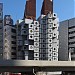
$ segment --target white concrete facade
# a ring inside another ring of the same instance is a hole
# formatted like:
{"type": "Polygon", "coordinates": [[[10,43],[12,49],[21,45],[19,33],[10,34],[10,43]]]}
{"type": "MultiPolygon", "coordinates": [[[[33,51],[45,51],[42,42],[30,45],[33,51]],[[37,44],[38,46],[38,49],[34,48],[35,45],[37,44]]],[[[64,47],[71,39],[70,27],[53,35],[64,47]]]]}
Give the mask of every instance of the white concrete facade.
{"type": "Polygon", "coordinates": [[[58,31],[59,21],[57,17],[57,14],[53,13],[53,14],[48,13],[48,15],[41,15],[41,16],[38,21],[34,21],[30,19],[20,20],[18,20],[17,29],[18,36],[17,34],[17,36],[21,38],[17,38],[17,45],[18,49],[16,50],[22,55],[17,57],[20,57],[17,59],[32,60],[45,60],[54,61],[58,61],[58,54],[59,42],[58,37],[59,33],[58,31]],[[21,43],[23,44],[20,44],[21,43]],[[19,49],[21,50],[18,50],[19,49]]]}

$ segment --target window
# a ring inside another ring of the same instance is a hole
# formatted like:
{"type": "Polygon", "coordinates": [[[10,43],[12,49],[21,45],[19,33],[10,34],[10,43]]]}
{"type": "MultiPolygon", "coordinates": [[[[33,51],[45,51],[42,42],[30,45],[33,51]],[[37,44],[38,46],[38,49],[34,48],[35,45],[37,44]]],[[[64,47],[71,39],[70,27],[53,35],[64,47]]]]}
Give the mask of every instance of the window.
{"type": "Polygon", "coordinates": [[[71,44],[75,44],[75,41],[71,42],[69,42],[69,46],[71,44]]]}
{"type": "Polygon", "coordinates": [[[48,45],[51,47],[53,45],[48,45]]]}
{"type": "Polygon", "coordinates": [[[71,31],[73,32],[69,32],[69,34],[74,34],[75,32],[75,31],[71,31]]]}
{"type": "Polygon", "coordinates": [[[50,42],[52,41],[50,40],[49,40],[50,42]]]}
{"type": "Polygon", "coordinates": [[[56,53],[53,54],[56,55],[56,53]]]}
{"type": "Polygon", "coordinates": [[[3,23],[3,20],[0,20],[0,23],[3,23]]]}
{"type": "Polygon", "coordinates": [[[1,17],[1,12],[0,15],[1,17]]]}
{"type": "Polygon", "coordinates": [[[7,40],[5,40],[5,43],[7,43],[7,40]]]}
{"type": "Polygon", "coordinates": [[[75,39],[75,36],[71,36],[73,37],[69,37],[69,39],[75,39]]]}
{"type": "Polygon", "coordinates": [[[51,38],[51,35],[50,36],[51,38]]]}
{"type": "Polygon", "coordinates": [[[54,36],[56,35],[55,33],[54,36]]]}
{"type": "Polygon", "coordinates": [[[32,25],[29,26],[32,27],[32,25]]]}
{"type": "Polygon", "coordinates": [[[26,47],[23,48],[26,49],[26,47]]]}
{"type": "Polygon", "coordinates": [[[56,48],[53,49],[56,50],[56,48]]]}
{"type": "Polygon", "coordinates": [[[5,31],[6,33],[6,28],[5,31]]]}
{"type": "Polygon", "coordinates": [[[51,22],[53,20],[48,20],[51,22]]]}
{"type": "Polygon", "coordinates": [[[32,30],[29,31],[32,33],[32,30]]]}
{"type": "Polygon", "coordinates": [[[56,24],[53,25],[56,26],[56,24]]]}
{"type": "Polygon", "coordinates": [[[75,28],[75,26],[71,26],[71,27],[68,28],[70,29],[75,28]]]}
{"type": "Polygon", "coordinates": [[[53,15],[56,16],[56,14],[53,15]]]}
{"type": "Polygon", "coordinates": [[[5,46],[6,49],[8,46],[5,46]]]}
{"type": "Polygon", "coordinates": [[[11,47],[12,49],[16,50],[16,47],[11,47]]]}
{"type": "Polygon", "coordinates": [[[45,42],[45,40],[42,41],[45,42]]]}
{"type": "Polygon", "coordinates": [[[13,55],[16,55],[16,53],[14,52],[10,53],[13,55]]]}
{"type": "Polygon", "coordinates": [[[50,32],[52,31],[50,30],[49,30],[50,32]]]}
{"type": "Polygon", "coordinates": [[[38,54],[34,54],[37,56],[38,56],[38,54]]]}
{"type": "Polygon", "coordinates": [[[45,57],[45,55],[42,56],[45,57]]]}
{"type": "Polygon", "coordinates": [[[11,41],[12,44],[16,44],[16,42],[15,41],[11,41]]]}
{"type": "Polygon", "coordinates": [[[32,36],[29,37],[32,38],[32,36]]]}
{"type": "Polygon", "coordinates": [[[51,54],[48,56],[53,56],[51,54]]]}
{"type": "Polygon", "coordinates": [[[10,36],[14,39],[16,39],[16,36],[10,36]]]}
{"type": "Polygon", "coordinates": [[[7,36],[6,32],[5,34],[5,38],[7,36]]]}
{"type": "Polygon", "coordinates": [[[26,26],[23,27],[26,28],[26,26]]]}
{"type": "Polygon", "coordinates": [[[23,32],[26,33],[26,31],[23,32]]]}
{"type": "Polygon", "coordinates": [[[16,33],[16,30],[15,29],[11,29],[11,32],[16,33]]]}
{"type": "Polygon", "coordinates": [[[43,47],[45,46],[44,44],[43,47]]]}
{"type": "Polygon", "coordinates": [[[34,60],[39,60],[37,58],[34,60]]]}
{"type": "Polygon", "coordinates": [[[36,21],[35,24],[38,24],[36,21]]]}

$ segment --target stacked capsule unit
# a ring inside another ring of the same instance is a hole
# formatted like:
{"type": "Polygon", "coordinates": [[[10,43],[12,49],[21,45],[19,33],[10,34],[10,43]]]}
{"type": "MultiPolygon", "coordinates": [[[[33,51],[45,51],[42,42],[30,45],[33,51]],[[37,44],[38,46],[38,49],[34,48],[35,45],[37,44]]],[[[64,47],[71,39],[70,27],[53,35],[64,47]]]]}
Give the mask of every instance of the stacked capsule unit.
{"type": "Polygon", "coordinates": [[[48,60],[51,61],[58,61],[58,49],[59,45],[58,36],[59,32],[58,34],[58,28],[59,24],[58,21],[57,14],[54,13],[52,14],[49,13],[46,17],[47,17],[47,21],[45,22],[47,22],[46,29],[46,49],[48,52],[48,60]]]}
{"type": "Polygon", "coordinates": [[[3,5],[4,4],[0,3],[0,58],[3,59],[3,5]]]}
{"type": "Polygon", "coordinates": [[[28,56],[29,60],[33,60],[34,58],[34,24],[32,22],[30,25],[29,23],[28,31],[29,29],[28,38],[28,42],[29,46],[28,44],[28,48],[29,52],[28,50],[28,56]]]}
{"type": "Polygon", "coordinates": [[[39,40],[40,44],[40,48],[39,46],[40,52],[39,51],[40,56],[40,60],[47,60],[47,56],[46,45],[46,19],[45,15],[41,15],[40,20],[40,32],[39,30],[40,34],[40,37],[39,35],[40,41],[39,40]]]}
{"type": "Polygon", "coordinates": [[[34,60],[39,60],[39,22],[38,21],[34,21],[34,60]]]}
{"type": "Polygon", "coordinates": [[[21,30],[22,42],[23,46],[22,44],[22,49],[24,53],[24,59],[27,60],[33,60],[34,58],[33,54],[34,56],[34,27],[33,26],[35,25],[32,24],[33,20],[27,19],[25,19],[25,21],[21,26],[21,30]]]}
{"type": "MultiPolygon", "coordinates": [[[[28,35],[28,29],[27,31],[28,27],[28,24],[25,24],[21,25],[21,30],[22,42],[22,48],[21,49],[23,50],[24,54],[24,59],[27,60],[28,60],[28,41],[26,36],[28,35]],[[24,40],[24,38],[25,38],[25,39],[24,40]]],[[[19,46],[18,48],[20,48],[19,46]]]]}

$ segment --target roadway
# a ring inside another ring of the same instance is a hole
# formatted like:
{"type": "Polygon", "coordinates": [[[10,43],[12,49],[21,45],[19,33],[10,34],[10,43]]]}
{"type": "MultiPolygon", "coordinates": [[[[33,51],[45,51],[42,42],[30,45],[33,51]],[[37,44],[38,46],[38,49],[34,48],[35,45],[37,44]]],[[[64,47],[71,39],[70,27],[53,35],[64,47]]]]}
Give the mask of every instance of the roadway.
{"type": "Polygon", "coordinates": [[[36,72],[43,71],[47,72],[52,71],[75,71],[75,61],[45,61],[31,60],[0,60],[0,72],[33,72],[33,70],[36,72]]]}

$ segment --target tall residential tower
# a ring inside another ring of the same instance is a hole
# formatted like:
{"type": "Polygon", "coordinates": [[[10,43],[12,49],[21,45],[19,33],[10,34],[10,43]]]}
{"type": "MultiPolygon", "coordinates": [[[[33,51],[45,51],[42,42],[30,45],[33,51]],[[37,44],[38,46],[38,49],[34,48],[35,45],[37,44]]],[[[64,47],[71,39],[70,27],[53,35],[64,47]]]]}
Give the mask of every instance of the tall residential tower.
{"type": "Polygon", "coordinates": [[[36,5],[35,0],[27,0],[26,3],[26,8],[24,14],[25,14],[25,18],[22,20],[18,20],[17,25],[17,51],[18,51],[17,53],[18,59],[31,60],[45,60],[54,61],[58,61],[58,52],[59,44],[58,35],[59,35],[58,31],[59,21],[57,17],[57,14],[53,13],[53,1],[49,0],[44,0],[43,2],[42,11],[41,9],[41,14],[42,14],[38,20],[36,20],[34,19],[34,15],[37,13],[35,12],[36,10],[34,6],[36,5]]]}
{"type": "Polygon", "coordinates": [[[3,5],[4,4],[0,3],[0,59],[3,59],[3,5]]]}
{"type": "Polygon", "coordinates": [[[13,21],[10,15],[5,15],[4,18],[4,47],[3,58],[7,60],[10,59],[16,59],[16,27],[17,26],[13,25],[13,21]]]}

